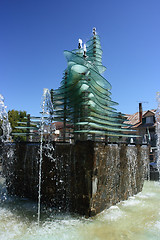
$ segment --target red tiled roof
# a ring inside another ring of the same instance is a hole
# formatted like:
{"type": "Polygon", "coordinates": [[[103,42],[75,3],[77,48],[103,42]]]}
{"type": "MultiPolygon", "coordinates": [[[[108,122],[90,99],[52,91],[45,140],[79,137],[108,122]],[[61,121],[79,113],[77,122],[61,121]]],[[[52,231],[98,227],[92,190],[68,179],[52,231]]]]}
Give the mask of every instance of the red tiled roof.
{"type": "MultiPolygon", "coordinates": [[[[141,122],[139,120],[139,112],[137,112],[133,114],[127,114],[125,115],[127,119],[127,121],[125,123],[132,125],[132,127],[136,127],[135,128],[139,126],[140,124],[141,126],[141,122]]],[[[143,111],[142,116],[142,117],[148,112],[152,112],[154,115],[156,111],[157,110],[153,109],[151,110],[143,111]]]]}
{"type": "MultiPolygon", "coordinates": [[[[58,130],[63,129],[64,125],[63,122],[54,122],[53,124],[55,125],[57,131],[58,130]]],[[[66,127],[71,127],[71,125],[67,124],[66,123],[66,127]]]]}

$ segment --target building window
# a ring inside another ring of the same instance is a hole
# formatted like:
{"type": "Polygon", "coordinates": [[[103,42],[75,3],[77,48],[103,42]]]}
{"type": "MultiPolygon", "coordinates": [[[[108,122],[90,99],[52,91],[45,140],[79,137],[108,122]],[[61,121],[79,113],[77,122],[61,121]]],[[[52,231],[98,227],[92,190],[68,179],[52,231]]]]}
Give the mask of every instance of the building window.
{"type": "Polygon", "coordinates": [[[153,116],[148,116],[150,117],[146,117],[146,124],[151,123],[153,123],[153,116]]]}

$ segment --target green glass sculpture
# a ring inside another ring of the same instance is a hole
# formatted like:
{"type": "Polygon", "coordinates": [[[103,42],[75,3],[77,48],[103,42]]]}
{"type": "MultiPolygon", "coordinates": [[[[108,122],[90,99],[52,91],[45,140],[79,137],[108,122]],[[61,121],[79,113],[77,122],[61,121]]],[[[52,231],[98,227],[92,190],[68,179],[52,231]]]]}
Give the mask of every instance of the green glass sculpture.
{"type": "Polygon", "coordinates": [[[107,69],[102,64],[102,52],[100,38],[96,33],[95,27],[93,30],[93,35],[82,49],[82,41],[79,40],[79,48],[72,51],[64,51],[64,54],[67,60],[68,65],[64,73],[64,76],[61,85],[58,89],[53,91],[54,119],[56,121],[62,121],[64,124],[64,137],[65,135],[66,124],[72,128],[74,136],[82,140],[88,139],[88,136],[92,135],[97,136],[102,136],[127,137],[132,135],[128,134],[127,124],[124,124],[124,116],[116,111],[114,107],[117,103],[111,100],[111,85],[101,74],[107,69]]]}

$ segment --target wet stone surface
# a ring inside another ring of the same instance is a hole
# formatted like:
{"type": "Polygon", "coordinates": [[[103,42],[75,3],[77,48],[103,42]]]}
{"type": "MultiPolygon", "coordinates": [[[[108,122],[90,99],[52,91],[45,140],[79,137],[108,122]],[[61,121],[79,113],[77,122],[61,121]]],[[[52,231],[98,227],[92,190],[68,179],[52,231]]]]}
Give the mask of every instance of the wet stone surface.
{"type": "MultiPolygon", "coordinates": [[[[80,141],[75,144],[59,143],[54,142],[47,144],[44,143],[43,150],[41,192],[41,202],[47,206],[57,208],[61,211],[65,211],[76,212],[82,215],[92,216],[98,213],[122,200],[126,200],[130,196],[136,194],[142,190],[147,167],[149,159],[148,146],[135,145],[137,146],[122,144],[110,144],[106,145],[101,143],[96,143],[92,141],[80,141]]],[[[3,172],[6,177],[7,188],[10,194],[37,200],[38,196],[39,157],[39,143],[18,143],[16,144],[6,144],[3,151],[3,172]]]]}

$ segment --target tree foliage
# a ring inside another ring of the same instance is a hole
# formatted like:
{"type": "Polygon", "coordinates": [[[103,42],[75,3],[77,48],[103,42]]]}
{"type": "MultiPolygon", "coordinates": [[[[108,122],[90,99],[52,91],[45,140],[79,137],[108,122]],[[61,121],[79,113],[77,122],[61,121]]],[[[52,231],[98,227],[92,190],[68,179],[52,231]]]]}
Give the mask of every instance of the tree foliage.
{"type": "MultiPolygon", "coordinates": [[[[24,117],[27,117],[27,112],[25,111],[10,110],[9,112],[8,110],[8,118],[12,128],[12,133],[22,133],[27,131],[24,129],[18,129],[14,127],[21,126],[26,126],[26,125],[18,123],[19,122],[27,122],[27,119],[24,117]]],[[[26,141],[26,137],[24,136],[20,136],[16,135],[18,136],[13,136],[13,140],[16,141],[26,141]]]]}

